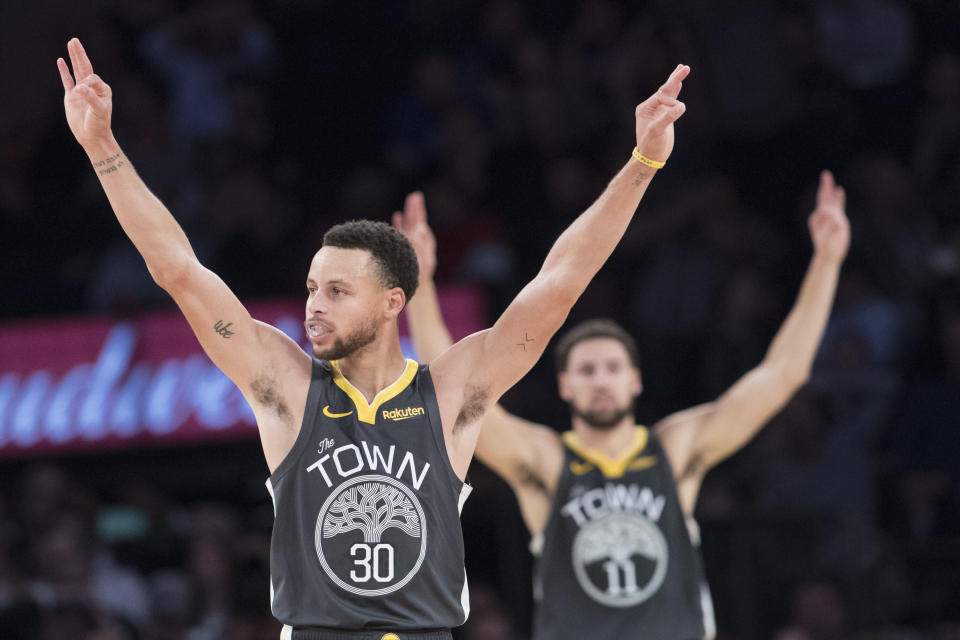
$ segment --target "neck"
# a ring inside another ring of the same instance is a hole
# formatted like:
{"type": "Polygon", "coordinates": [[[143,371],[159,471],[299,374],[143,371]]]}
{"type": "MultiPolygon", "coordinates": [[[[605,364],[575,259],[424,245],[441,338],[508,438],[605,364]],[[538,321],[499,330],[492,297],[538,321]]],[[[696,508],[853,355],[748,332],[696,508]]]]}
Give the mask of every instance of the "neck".
{"type": "Polygon", "coordinates": [[[406,360],[401,350],[397,323],[384,327],[377,339],[346,357],[337,361],[341,372],[364,396],[369,404],[379,392],[397,380],[402,374],[406,366],[406,360]]]}
{"type": "Polygon", "coordinates": [[[574,416],[572,420],[573,429],[583,444],[593,449],[597,449],[613,459],[634,442],[636,421],[632,415],[626,417],[615,426],[609,429],[597,429],[592,427],[580,417],[574,416]]]}

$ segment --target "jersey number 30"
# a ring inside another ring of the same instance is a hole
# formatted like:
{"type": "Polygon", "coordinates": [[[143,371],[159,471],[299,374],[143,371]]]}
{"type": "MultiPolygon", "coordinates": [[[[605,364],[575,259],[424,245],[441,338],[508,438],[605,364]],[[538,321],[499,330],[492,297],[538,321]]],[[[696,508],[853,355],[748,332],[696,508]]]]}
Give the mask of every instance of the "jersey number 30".
{"type": "Polygon", "coordinates": [[[359,543],[352,546],[350,550],[351,557],[355,558],[354,563],[356,568],[350,572],[350,577],[354,582],[363,583],[369,582],[371,578],[377,582],[385,583],[394,579],[394,549],[391,544],[381,543],[374,545],[359,543]]]}

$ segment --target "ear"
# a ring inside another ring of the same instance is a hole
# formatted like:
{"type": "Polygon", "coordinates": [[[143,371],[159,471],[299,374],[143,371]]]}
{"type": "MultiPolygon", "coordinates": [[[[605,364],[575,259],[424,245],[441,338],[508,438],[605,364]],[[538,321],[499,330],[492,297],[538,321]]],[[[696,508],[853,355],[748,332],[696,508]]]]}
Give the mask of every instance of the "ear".
{"type": "Polygon", "coordinates": [[[633,389],[634,393],[638,396],[642,393],[643,389],[642,376],[640,370],[634,367],[633,369],[635,380],[633,385],[633,389]]]}
{"type": "Polygon", "coordinates": [[[386,291],[386,298],[385,315],[392,319],[397,318],[405,306],[406,302],[406,297],[401,287],[395,287],[386,291]]]}
{"type": "Polygon", "coordinates": [[[567,376],[566,372],[558,372],[558,392],[561,399],[567,402],[571,401],[570,400],[570,394],[567,376]]]}

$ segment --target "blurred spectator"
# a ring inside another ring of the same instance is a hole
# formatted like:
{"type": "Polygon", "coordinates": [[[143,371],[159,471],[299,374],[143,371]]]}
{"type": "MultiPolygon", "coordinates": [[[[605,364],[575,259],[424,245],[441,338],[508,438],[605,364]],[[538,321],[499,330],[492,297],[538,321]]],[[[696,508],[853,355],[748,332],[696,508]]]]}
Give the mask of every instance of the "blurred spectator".
{"type": "Polygon", "coordinates": [[[224,136],[234,131],[237,124],[237,114],[231,104],[229,86],[231,80],[267,71],[272,63],[274,52],[269,30],[254,18],[252,4],[248,2],[228,2],[224,0],[204,0],[170,21],[147,32],[141,46],[144,57],[159,71],[169,88],[173,136],[185,145],[224,136]]]}
{"type": "Polygon", "coordinates": [[[465,640],[512,640],[516,638],[515,632],[497,593],[488,586],[481,584],[476,584],[471,587],[470,599],[471,611],[470,618],[460,631],[459,637],[465,640]]]}
{"type": "Polygon", "coordinates": [[[960,468],[957,463],[960,458],[960,307],[947,303],[936,316],[936,353],[942,361],[939,367],[930,367],[906,390],[904,404],[893,436],[895,456],[901,471],[900,490],[905,511],[904,518],[905,533],[912,538],[925,539],[939,535],[960,535],[960,468]]]}
{"type": "Polygon", "coordinates": [[[800,517],[807,521],[815,536],[808,542],[815,551],[819,570],[839,575],[848,585],[859,584],[877,560],[879,551],[871,465],[874,443],[885,426],[898,389],[898,380],[892,372],[866,368],[855,343],[840,343],[834,348],[844,352],[841,368],[817,374],[806,390],[800,392],[769,428],[780,440],[775,450],[770,451],[766,470],[757,482],[757,505],[767,513],[800,517]]]}
{"type": "Polygon", "coordinates": [[[836,68],[841,71],[851,84],[862,89],[884,86],[898,82],[911,67],[916,51],[916,38],[912,16],[906,4],[897,0],[820,0],[816,3],[816,14],[825,57],[836,68]]]}
{"type": "Polygon", "coordinates": [[[801,585],[793,592],[792,605],[791,625],[777,633],[776,640],[844,640],[848,626],[846,606],[838,588],[832,583],[825,581],[817,581],[801,585]]]}
{"type": "Polygon", "coordinates": [[[30,582],[29,589],[32,596],[39,603],[50,606],[60,603],[79,603],[100,611],[112,613],[140,626],[145,625],[150,613],[146,587],[141,577],[134,572],[117,565],[106,551],[98,548],[92,532],[79,518],[68,513],[60,516],[50,527],[31,543],[31,558],[36,577],[30,582]]]}

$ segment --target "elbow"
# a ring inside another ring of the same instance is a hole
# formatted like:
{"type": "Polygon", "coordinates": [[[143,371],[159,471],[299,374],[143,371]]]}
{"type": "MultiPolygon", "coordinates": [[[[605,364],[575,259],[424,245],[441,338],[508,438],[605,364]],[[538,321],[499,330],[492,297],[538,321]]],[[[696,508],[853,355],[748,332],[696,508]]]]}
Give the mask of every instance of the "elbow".
{"type": "Polygon", "coordinates": [[[581,284],[574,275],[562,269],[554,269],[543,278],[543,285],[547,290],[548,298],[551,302],[550,309],[562,314],[561,323],[578,300],[585,288],[586,283],[581,284]]]}
{"type": "Polygon", "coordinates": [[[163,264],[147,264],[148,269],[151,276],[156,284],[169,293],[172,293],[183,287],[185,282],[189,279],[191,271],[190,261],[184,260],[167,261],[163,264]]]}
{"type": "Polygon", "coordinates": [[[791,395],[798,391],[807,384],[810,378],[811,371],[809,366],[801,366],[796,365],[784,367],[779,373],[779,377],[783,386],[788,390],[791,395]]]}
{"type": "Polygon", "coordinates": [[[811,365],[806,363],[775,361],[769,361],[764,363],[761,367],[779,388],[790,395],[794,394],[807,384],[810,378],[811,372],[811,365]]]}

